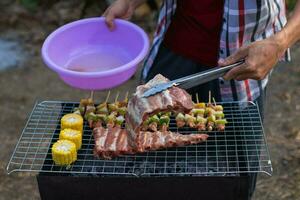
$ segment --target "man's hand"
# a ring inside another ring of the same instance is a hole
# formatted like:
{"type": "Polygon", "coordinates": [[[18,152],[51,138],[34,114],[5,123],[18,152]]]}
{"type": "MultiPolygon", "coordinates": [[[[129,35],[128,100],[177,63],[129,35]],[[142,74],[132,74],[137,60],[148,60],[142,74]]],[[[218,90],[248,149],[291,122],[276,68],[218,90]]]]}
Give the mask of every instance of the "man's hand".
{"type": "Polygon", "coordinates": [[[111,30],[113,30],[115,26],[114,21],[115,18],[119,18],[128,20],[129,19],[131,18],[133,14],[135,9],[145,1],[146,0],[117,0],[111,5],[107,8],[103,15],[105,18],[106,23],[111,30]]]}
{"type": "Polygon", "coordinates": [[[242,47],[235,53],[224,60],[219,60],[219,65],[222,66],[234,63],[242,59],[245,59],[245,63],[232,69],[223,76],[224,80],[232,80],[230,79],[240,80],[251,79],[260,80],[264,79],[271,69],[275,66],[279,59],[283,54],[286,48],[281,43],[278,36],[273,36],[269,38],[261,41],[257,41],[247,46],[242,47]]]}
{"type": "Polygon", "coordinates": [[[238,80],[251,79],[260,80],[266,77],[269,71],[274,67],[278,60],[283,54],[285,50],[296,42],[300,39],[300,0],[298,0],[292,15],[289,19],[287,23],[282,30],[270,38],[255,42],[247,46],[240,48],[236,53],[229,57],[224,60],[220,60],[219,63],[220,66],[231,64],[242,59],[245,59],[245,63],[241,65],[234,68],[224,75],[224,79],[227,80],[234,79],[238,80]]]}

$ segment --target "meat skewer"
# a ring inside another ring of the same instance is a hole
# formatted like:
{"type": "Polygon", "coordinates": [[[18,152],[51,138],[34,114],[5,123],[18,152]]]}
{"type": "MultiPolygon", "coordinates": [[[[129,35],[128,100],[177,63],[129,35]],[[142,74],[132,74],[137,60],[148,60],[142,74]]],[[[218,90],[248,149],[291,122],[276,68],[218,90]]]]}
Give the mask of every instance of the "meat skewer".
{"type": "Polygon", "coordinates": [[[160,116],[159,123],[160,127],[160,131],[164,132],[168,130],[169,126],[171,113],[170,112],[166,112],[168,113],[165,113],[160,116]]]}
{"type": "Polygon", "coordinates": [[[76,114],[78,114],[82,116],[84,116],[86,111],[86,106],[88,105],[89,101],[89,99],[81,99],[80,102],[79,107],[74,108],[73,112],[76,114]]]}
{"type": "Polygon", "coordinates": [[[119,92],[117,92],[114,103],[109,103],[108,105],[108,109],[109,113],[116,112],[117,112],[118,108],[118,104],[117,100],[119,96],[119,92]]]}
{"type": "Polygon", "coordinates": [[[226,119],[217,119],[215,122],[216,126],[218,131],[224,131],[225,129],[225,124],[227,124],[228,123],[226,119]]]}
{"type": "MultiPolygon", "coordinates": [[[[95,112],[88,112],[87,116],[86,116],[90,126],[92,128],[104,126],[108,127],[121,126],[124,121],[124,116],[126,112],[123,107],[123,112],[118,113],[120,112],[117,111],[117,107],[119,104],[118,99],[119,93],[116,95],[114,103],[108,103],[108,100],[110,96],[110,91],[109,91],[105,101],[97,106],[95,112]],[[121,117],[117,116],[121,113],[123,117],[121,117]]],[[[126,97],[124,101],[126,101],[126,97]]],[[[124,102],[123,105],[125,105],[124,102]]]]}
{"type": "Polygon", "coordinates": [[[115,126],[121,128],[121,127],[125,120],[124,116],[120,115],[117,117],[116,116],[115,122],[115,126]]]}
{"type": "Polygon", "coordinates": [[[145,120],[142,125],[141,130],[143,131],[147,131],[148,129],[149,124],[150,122],[149,118],[145,120]]]}
{"type": "Polygon", "coordinates": [[[211,103],[211,91],[209,91],[209,101],[206,108],[205,109],[205,114],[207,117],[207,129],[208,131],[212,131],[214,127],[215,118],[214,114],[215,114],[214,106],[211,103]]]}
{"type": "Polygon", "coordinates": [[[86,110],[84,115],[84,119],[88,121],[89,127],[91,128],[93,127],[93,123],[95,119],[94,117],[95,117],[96,106],[95,108],[94,103],[92,99],[90,98],[89,98],[86,106],[86,110]]]}
{"type": "Polygon", "coordinates": [[[122,101],[118,102],[118,107],[117,111],[119,115],[125,116],[126,112],[127,112],[128,96],[128,92],[126,92],[125,99],[122,101]]]}
{"type": "Polygon", "coordinates": [[[151,116],[143,122],[142,129],[140,130],[147,131],[152,131],[154,132],[158,130],[158,129],[162,131],[167,131],[169,127],[171,112],[161,112],[155,115],[151,116]]]}
{"type": "Polygon", "coordinates": [[[125,95],[125,97],[123,101],[121,101],[118,103],[119,107],[127,107],[128,102],[128,98],[129,92],[127,91],[125,95]]]}
{"type": "MultiPolygon", "coordinates": [[[[90,129],[91,128],[92,128],[104,126],[106,125],[108,119],[107,114],[108,116],[107,102],[109,98],[110,94],[110,91],[109,91],[105,101],[104,103],[100,104],[96,107],[94,106],[94,102],[89,101],[89,105],[88,105],[86,110],[88,111],[90,108],[90,111],[86,113],[86,117],[88,121],[90,129]]],[[[91,96],[93,96],[93,92],[92,91],[91,96]]]]}
{"type": "Polygon", "coordinates": [[[214,115],[212,115],[208,117],[207,120],[207,129],[208,131],[212,131],[214,127],[215,123],[215,119],[216,120],[214,115]]]}
{"type": "Polygon", "coordinates": [[[178,128],[184,127],[185,125],[185,117],[182,113],[178,113],[175,119],[176,120],[176,124],[178,128]]]}
{"type": "Polygon", "coordinates": [[[104,102],[100,104],[95,108],[97,108],[96,113],[99,114],[103,114],[108,115],[109,111],[108,112],[108,107],[107,103],[109,99],[110,95],[110,91],[109,90],[105,101],[106,102],[104,102]]]}
{"type": "Polygon", "coordinates": [[[215,119],[215,125],[218,131],[224,131],[225,129],[225,124],[227,124],[227,120],[225,119],[224,118],[223,107],[222,105],[217,105],[214,98],[213,97],[215,112],[216,121],[215,119]]]}
{"type": "Polygon", "coordinates": [[[186,125],[187,125],[192,128],[194,128],[195,127],[196,117],[194,117],[194,116],[189,114],[185,114],[185,119],[186,125]]]}
{"type": "Polygon", "coordinates": [[[196,126],[199,132],[200,131],[205,131],[206,129],[206,127],[207,119],[199,115],[196,117],[196,126]]]}
{"type": "Polygon", "coordinates": [[[91,99],[93,100],[94,98],[94,91],[92,90],[91,89],[90,98],[91,99]]]}
{"type": "Polygon", "coordinates": [[[107,116],[106,125],[107,127],[111,127],[111,128],[115,126],[116,118],[116,117],[115,113],[112,113],[107,116]]]}
{"type": "Polygon", "coordinates": [[[96,107],[95,116],[92,115],[94,121],[93,126],[92,128],[104,126],[106,126],[108,113],[107,103],[110,96],[110,91],[109,91],[106,97],[106,98],[105,102],[104,102],[100,104],[96,107]]]}
{"type": "Polygon", "coordinates": [[[97,118],[95,114],[96,108],[94,104],[93,95],[94,97],[94,91],[91,91],[90,96],[91,97],[87,99],[85,110],[84,119],[86,119],[88,122],[90,128],[94,128],[93,127],[94,122],[98,119],[97,118]]]}
{"type": "Polygon", "coordinates": [[[157,132],[159,121],[159,117],[156,115],[152,115],[154,116],[149,117],[149,123],[148,121],[149,125],[148,123],[148,129],[155,132],[156,130],[157,132]]]}
{"type": "Polygon", "coordinates": [[[198,93],[196,93],[196,102],[195,107],[192,111],[193,113],[196,117],[196,128],[200,131],[204,131],[206,130],[206,126],[207,120],[208,119],[204,118],[205,110],[206,106],[205,103],[199,103],[199,100],[198,93]]]}
{"type": "Polygon", "coordinates": [[[217,120],[222,119],[223,119],[225,115],[224,116],[223,109],[222,105],[215,105],[215,115],[217,120]]]}

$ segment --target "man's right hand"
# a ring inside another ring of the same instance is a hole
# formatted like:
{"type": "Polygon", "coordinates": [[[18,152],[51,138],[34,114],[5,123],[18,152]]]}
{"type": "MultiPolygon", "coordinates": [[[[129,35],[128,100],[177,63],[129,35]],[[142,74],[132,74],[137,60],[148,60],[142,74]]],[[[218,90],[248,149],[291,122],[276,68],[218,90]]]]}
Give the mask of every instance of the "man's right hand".
{"type": "Polygon", "coordinates": [[[145,1],[146,0],[116,0],[114,3],[107,8],[103,15],[105,17],[105,21],[108,26],[112,31],[115,27],[114,20],[116,18],[126,19],[127,20],[131,18],[135,9],[145,1]]]}

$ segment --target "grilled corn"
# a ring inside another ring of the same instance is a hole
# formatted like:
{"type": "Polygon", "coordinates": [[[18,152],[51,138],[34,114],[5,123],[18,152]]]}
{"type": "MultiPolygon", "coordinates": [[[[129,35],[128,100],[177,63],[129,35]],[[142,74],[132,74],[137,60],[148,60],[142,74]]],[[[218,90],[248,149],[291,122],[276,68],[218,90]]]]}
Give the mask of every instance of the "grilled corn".
{"type": "Polygon", "coordinates": [[[77,156],[76,145],[72,142],[68,140],[58,140],[57,142],[53,144],[52,149],[52,158],[54,161],[56,165],[61,165],[66,166],[64,165],[69,165],[75,161],[77,160],[77,156]]]}
{"type": "Polygon", "coordinates": [[[82,133],[80,131],[72,129],[67,128],[62,130],[61,131],[59,137],[60,140],[65,140],[63,139],[71,141],[76,145],[76,148],[77,150],[81,148],[82,142],[82,133]]]}
{"type": "Polygon", "coordinates": [[[82,134],[83,128],[83,120],[82,116],[81,116],[77,114],[71,113],[73,114],[67,114],[62,117],[61,122],[61,128],[62,130],[68,128],[77,130],[81,132],[82,134]]]}

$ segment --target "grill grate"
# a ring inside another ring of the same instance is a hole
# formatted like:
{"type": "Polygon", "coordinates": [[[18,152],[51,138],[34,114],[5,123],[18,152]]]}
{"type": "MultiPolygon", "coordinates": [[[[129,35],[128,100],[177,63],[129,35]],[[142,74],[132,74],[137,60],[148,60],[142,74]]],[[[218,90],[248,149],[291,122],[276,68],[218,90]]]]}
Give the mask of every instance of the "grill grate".
{"type": "MultiPolygon", "coordinates": [[[[266,142],[259,112],[257,105],[251,102],[240,103],[242,102],[219,103],[224,106],[224,113],[228,122],[225,132],[207,132],[209,135],[207,142],[195,145],[180,147],[134,155],[129,155],[121,156],[112,160],[105,160],[94,158],[93,152],[94,142],[92,131],[85,121],[82,148],[78,152],[78,160],[68,168],[64,167],[55,166],[51,157],[51,147],[54,142],[58,140],[60,129],[60,120],[63,115],[72,112],[73,108],[78,106],[78,103],[63,102],[57,101],[43,101],[35,105],[33,110],[19,140],[7,167],[8,174],[15,171],[65,173],[69,175],[91,175],[100,176],[104,175],[133,176],[168,176],[172,175],[181,176],[198,176],[202,175],[209,176],[218,175],[222,176],[227,175],[234,176],[242,173],[263,172],[271,176],[272,172],[272,167],[266,142]]],[[[171,118],[170,131],[182,131],[190,133],[197,133],[197,131],[187,128],[185,130],[174,128],[175,120],[171,118]]]]}

